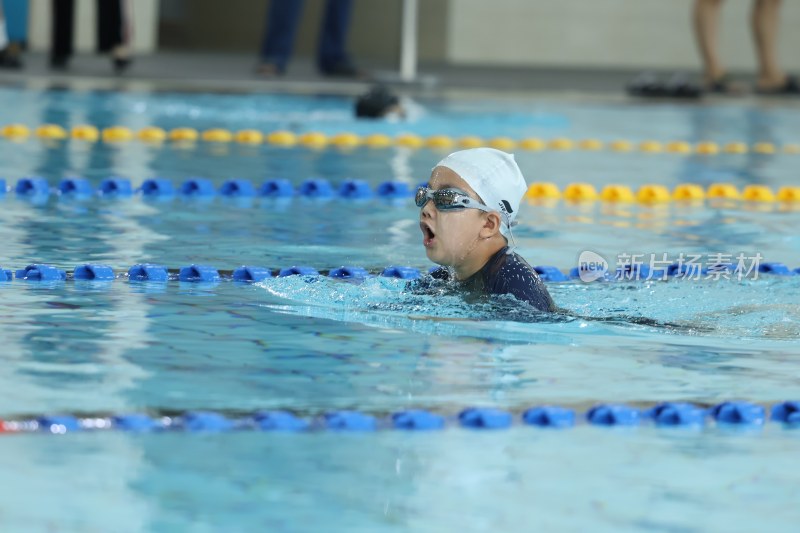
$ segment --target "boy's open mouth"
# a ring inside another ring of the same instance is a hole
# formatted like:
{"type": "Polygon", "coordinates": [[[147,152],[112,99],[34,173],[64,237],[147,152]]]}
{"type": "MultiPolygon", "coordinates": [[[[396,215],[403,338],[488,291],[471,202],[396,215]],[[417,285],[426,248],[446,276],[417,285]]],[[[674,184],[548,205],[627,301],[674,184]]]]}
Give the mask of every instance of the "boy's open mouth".
{"type": "Polygon", "coordinates": [[[420,222],[420,227],[423,234],[423,243],[425,247],[430,246],[434,240],[435,235],[431,228],[424,222],[420,222]]]}

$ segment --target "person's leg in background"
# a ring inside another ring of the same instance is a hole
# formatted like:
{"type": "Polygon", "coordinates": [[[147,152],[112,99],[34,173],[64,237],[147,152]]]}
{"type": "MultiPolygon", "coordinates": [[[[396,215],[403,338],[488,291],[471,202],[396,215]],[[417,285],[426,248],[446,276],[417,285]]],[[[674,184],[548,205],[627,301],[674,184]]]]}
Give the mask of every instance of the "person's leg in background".
{"type": "Polygon", "coordinates": [[[790,92],[793,84],[796,92],[800,92],[794,79],[789,77],[779,66],[778,61],[777,39],[779,23],[779,14],[781,6],[781,0],[754,0],[752,13],[751,24],[758,62],[758,69],[757,90],[765,92],[776,91],[790,92]]]}
{"type": "Polygon", "coordinates": [[[704,82],[706,87],[713,91],[724,83],[725,72],[720,59],[718,47],[719,37],[719,24],[722,0],[695,0],[693,18],[696,41],[700,52],[704,70],[704,82]]]}
{"type": "Polygon", "coordinates": [[[52,0],[52,32],[51,41],[50,64],[51,68],[60,69],[66,69],[70,58],[73,52],[74,4],[74,0],[52,0]]]}
{"type": "Polygon", "coordinates": [[[27,0],[1,0],[0,5],[0,68],[22,68],[22,63],[20,57],[27,40],[27,12],[28,4],[27,0]],[[5,29],[1,26],[5,17],[5,29]],[[8,40],[3,40],[4,35],[8,40]]]}
{"type": "Polygon", "coordinates": [[[131,61],[129,54],[129,26],[127,18],[127,0],[97,0],[97,33],[98,39],[97,46],[100,53],[110,52],[113,66],[117,73],[124,71],[129,65],[131,61]]]}
{"type": "Polygon", "coordinates": [[[257,73],[266,76],[281,75],[285,73],[292,51],[300,16],[303,8],[303,0],[272,0],[267,13],[266,28],[262,45],[257,73]]]}
{"type": "Polygon", "coordinates": [[[318,68],[324,74],[334,76],[357,77],[360,73],[353,64],[346,51],[346,43],[352,9],[352,0],[327,0],[319,38],[318,59],[318,68]]]}

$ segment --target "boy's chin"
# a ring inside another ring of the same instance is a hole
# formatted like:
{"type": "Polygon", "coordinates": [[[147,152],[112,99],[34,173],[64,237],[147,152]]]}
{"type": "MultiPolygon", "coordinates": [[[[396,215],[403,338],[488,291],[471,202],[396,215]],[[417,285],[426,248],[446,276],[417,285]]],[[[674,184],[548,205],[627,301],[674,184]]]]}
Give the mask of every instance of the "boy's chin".
{"type": "Polygon", "coordinates": [[[445,260],[434,250],[430,248],[426,248],[426,254],[429,260],[441,266],[449,266],[445,260]]]}

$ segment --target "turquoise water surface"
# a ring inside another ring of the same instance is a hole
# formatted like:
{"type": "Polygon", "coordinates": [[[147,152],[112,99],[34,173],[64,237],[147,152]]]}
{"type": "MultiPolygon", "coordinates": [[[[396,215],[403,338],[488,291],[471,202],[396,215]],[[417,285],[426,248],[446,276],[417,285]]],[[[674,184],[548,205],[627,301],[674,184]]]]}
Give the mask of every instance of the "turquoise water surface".
{"type": "MultiPolygon", "coordinates": [[[[127,281],[0,282],[0,420],[25,420],[55,413],[101,418],[130,411],[169,416],[192,410],[214,410],[236,417],[267,409],[285,409],[310,419],[332,410],[353,409],[383,417],[401,409],[422,408],[447,416],[446,429],[428,432],[183,432],[127,433],[113,430],[12,434],[0,436],[0,525],[4,531],[443,531],[794,531],[799,520],[800,480],[794,469],[799,431],[768,421],[763,427],[601,428],[582,422],[568,430],[541,430],[515,423],[509,430],[478,431],[459,428],[454,418],[466,406],[497,407],[517,414],[534,405],[557,404],[583,411],[600,402],[646,407],[662,401],[692,401],[707,407],[729,399],[768,404],[800,398],[800,277],[763,274],[755,278],[547,284],[566,317],[541,321],[516,304],[468,304],[458,294],[422,295],[408,291],[404,280],[374,277],[358,282],[293,276],[254,283],[131,283],[127,281]]],[[[45,262],[69,271],[83,263],[107,263],[120,275],[135,263],[157,263],[172,268],[205,263],[227,272],[243,264],[277,268],[305,264],[324,271],[351,264],[377,273],[390,264],[428,269],[413,201],[318,199],[172,199],[22,198],[10,191],[0,197],[0,268],[14,269],[45,262]]],[[[746,103],[696,107],[448,100],[418,102],[424,111],[408,123],[354,122],[348,99],[327,97],[15,91],[0,90],[0,123],[179,127],[374,133],[403,133],[556,138],[797,143],[798,109],[746,103]]],[[[775,203],[679,206],[540,205],[524,202],[515,231],[519,253],[532,264],[571,269],[585,249],[613,261],[619,254],[743,254],[800,268],[799,209],[775,203]]],[[[400,148],[342,150],[199,144],[192,146],[0,140],[0,175],[11,187],[21,178],[38,174],[55,186],[64,176],[85,176],[95,185],[112,174],[129,177],[135,186],[156,175],[179,183],[191,177],[253,180],[326,178],[336,185],[347,179],[420,183],[444,153],[400,148]]],[[[713,183],[797,185],[798,155],[724,154],[712,157],[644,153],[520,151],[516,155],[529,182],[643,184],[713,183]]]]}

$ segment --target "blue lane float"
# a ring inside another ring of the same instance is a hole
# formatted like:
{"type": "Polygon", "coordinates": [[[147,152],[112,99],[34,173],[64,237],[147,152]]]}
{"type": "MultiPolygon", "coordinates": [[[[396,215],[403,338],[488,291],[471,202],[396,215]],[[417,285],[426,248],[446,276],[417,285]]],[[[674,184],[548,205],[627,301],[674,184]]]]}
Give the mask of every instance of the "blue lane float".
{"type": "Polygon", "coordinates": [[[30,281],[57,281],[66,280],[66,272],[50,265],[42,264],[30,264],[26,268],[15,271],[15,278],[30,281]]]}
{"type": "Polygon", "coordinates": [[[795,272],[791,271],[785,264],[778,262],[767,262],[765,263],[760,263],[758,267],[759,274],[761,273],[786,276],[795,275],[795,272]]]}
{"type": "Polygon", "coordinates": [[[366,181],[360,180],[345,180],[340,186],[338,191],[339,197],[350,199],[368,199],[373,197],[373,192],[370,186],[366,181]]]}
{"type": "Polygon", "coordinates": [[[458,417],[460,424],[464,427],[476,429],[504,429],[510,427],[513,421],[513,415],[509,412],[498,409],[490,408],[468,408],[459,413],[458,417]]]}
{"type": "Polygon", "coordinates": [[[194,179],[189,179],[183,182],[180,187],[180,194],[184,196],[204,197],[215,196],[217,192],[215,188],[212,180],[203,178],[192,178],[194,179]]]}
{"type": "Polygon", "coordinates": [[[113,427],[124,431],[141,432],[153,431],[159,427],[158,423],[155,420],[148,416],[143,414],[125,414],[121,415],[112,416],[113,427]]]}
{"type": "Polygon", "coordinates": [[[387,181],[378,185],[376,189],[376,193],[379,197],[395,199],[400,198],[407,198],[411,196],[411,192],[407,183],[392,181],[387,181]]]}
{"type": "Polygon", "coordinates": [[[0,178],[0,196],[5,195],[7,191],[7,187],[6,180],[2,178],[0,178]]]}
{"type": "Polygon", "coordinates": [[[0,282],[8,282],[13,280],[13,272],[10,270],[0,268],[0,282]]]}
{"type": "Polygon", "coordinates": [[[330,183],[326,180],[321,178],[310,179],[301,183],[299,190],[300,195],[312,198],[333,198],[334,193],[330,183]]]}
{"type": "Polygon", "coordinates": [[[705,410],[690,403],[680,402],[666,402],[644,411],[643,416],[654,421],[655,424],[661,426],[700,426],[704,424],[705,420],[705,410]]]}
{"type": "Polygon", "coordinates": [[[223,183],[219,190],[220,195],[228,197],[252,197],[256,195],[256,189],[251,181],[240,179],[232,179],[223,183]]]}
{"type": "Polygon", "coordinates": [[[179,270],[179,281],[186,282],[216,282],[220,281],[220,276],[218,271],[213,267],[206,265],[198,265],[195,264],[183,267],[179,270]]]}
{"type": "Polygon", "coordinates": [[[113,178],[104,179],[100,184],[98,188],[98,194],[102,196],[123,198],[132,196],[133,192],[133,188],[129,179],[117,177],[111,177],[113,178]]]}
{"type": "Polygon", "coordinates": [[[528,425],[541,427],[562,428],[566,428],[574,426],[575,422],[575,411],[556,406],[541,406],[529,409],[524,412],[522,416],[523,422],[528,425]]]}
{"type": "Polygon", "coordinates": [[[308,429],[310,425],[307,420],[300,418],[289,412],[285,411],[262,411],[254,414],[253,419],[258,428],[265,431],[302,431],[308,429]]]}
{"type": "Polygon", "coordinates": [[[271,179],[273,180],[268,180],[261,185],[258,191],[258,196],[277,198],[288,198],[295,195],[295,188],[289,180],[283,179],[271,179]]]}
{"type": "Polygon", "coordinates": [[[95,192],[88,179],[84,178],[65,178],[59,182],[58,190],[61,195],[79,197],[87,197],[92,196],[95,192]]]}
{"type": "Polygon", "coordinates": [[[710,414],[714,420],[718,423],[733,425],[763,425],[765,418],[765,411],[763,407],[759,405],[747,402],[737,401],[729,401],[716,405],[710,410],[710,414]]]}
{"type": "Polygon", "coordinates": [[[202,411],[194,411],[184,414],[181,420],[181,425],[187,430],[191,432],[221,432],[230,430],[235,427],[234,421],[219,413],[202,411]]]}
{"type": "Polygon", "coordinates": [[[319,272],[315,268],[308,266],[293,266],[280,269],[278,275],[279,277],[283,277],[296,275],[305,276],[318,276],[319,272]]]}
{"type": "Polygon", "coordinates": [[[411,430],[436,430],[445,428],[445,417],[425,410],[407,410],[394,413],[391,418],[394,429],[411,430]]]}
{"type": "Polygon", "coordinates": [[[151,264],[138,264],[131,267],[128,271],[128,277],[130,281],[144,281],[165,282],[169,280],[169,274],[167,268],[161,265],[151,264]]]}
{"type": "Polygon", "coordinates": [[[771,413],[771,420],[788,424],[800,425],[800,401],[786,401],[772,406],[771,413]]]}
{"type": "Polygon", "coordinates": [[[37,177],[31,177],[27,178],[23,178],[17,181],[15,188],[15,193],[20,196],[42,196],[50,194],[50,187],[48,182],[45,178],[37,177]]]}
{"type": "Polygon", "coordinates": [[[543,265],[532,267],[537,273],[542,281],[560,282],[567,281],[569,278],[555,266],[544,266],[543,265]]]}
{"type": "Polygon", "coordinates": [[[115,279],[113,270],[110,266],[95,264],[86,264],[75,267],[73,274],[74,279],[79,280],[104,281],[110,281],[115,279]]]}
{"type": "Polygon", "coordinates": [[[329,277],[340,279],[364,279],[370,276],[366,269],[360,267],[350,266],[343,266],[339,268],[329,271],[329,277]]]}
{"type": "Polygon", "coordinates": [[[356,411],[349,411],[345,410],[326,413],[323,418],[325,428],[333,430],[346,431],[374,431],[377,427],[377,419],[371,415],[356,411]]]}
{"type": "Polygon", "coordinates": [[[242,266],[233,271],[232,275],[233,281],[248,282],[258,282],[272,277],[273,275],[272,271],[267,268],[255,266],[242,266]]]}
{"type": "Polygon", "coordinates": [[[81,429],[80,421],[77,417],[70,415],[54,415],[50,416],[44,416],[37,419],[39,429],[42,431],[59,434],[57,433],[73,432],[81,429]]]}
{"type": "Polygon", "coordinates": [[[420,271],[417,269],[412,267],[398,266],[389,266],[384,269],[381,274],[382,277],[389,277],[409,280],[418,279],[420,276],[420,271]]]}
{"type": "Polygon", "coordinates": [[[172,197],[175,193],[175,189],[171,180],[156,178],[145,180],[139,190],[146,197],[172,197]]]}
{"type": "Polygon", "coordinates": [[[586,418],[589,423],[594,425],[611,426],[634,426],[639,424],[640,420],[640,411],[632,407],[621,404],[603,404],[592,407],[586,414],[586,418]]]}

